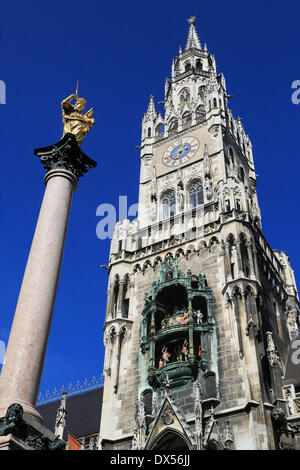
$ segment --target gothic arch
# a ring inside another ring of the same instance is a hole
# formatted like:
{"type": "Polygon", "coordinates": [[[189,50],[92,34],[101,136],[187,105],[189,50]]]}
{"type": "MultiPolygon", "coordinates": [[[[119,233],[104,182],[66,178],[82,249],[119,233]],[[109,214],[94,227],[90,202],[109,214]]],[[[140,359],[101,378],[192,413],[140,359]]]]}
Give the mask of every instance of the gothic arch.
{"type": "Polygon", "coordinates": [[[170,257],[173,259],[174,259],[173,253],[169,252],[165,255],[164,262],[165,264],[169,256],[170,257]]]}
{"type": "Polygon", "coordinates": [[[174,189],[168,189],[162,193],[161,198],[161,218],[163,219],[167,219],[172,216],[176,215],[176,197],[174,189]]]}
{"type": "Polygon", "coordinates": [[[202,240],[198,245],[197,251],[198,249],[198,251],[202,249],[207,248],[207,244],[206,241],[202,240]]]}
{"type": "Polygon", "coordinates": [[[235,243],[235,238],[233,234],[231,232],[230,235],[229,233],[226,239],[227,241],[230,245],[234,245],[235,243]]]}
{"type": "Polygon", "coordinates": [[[193,447],[187,438],[182,433],[177,430],[168,427],[159,434],[153,441],[148,448],[151,450],[191,450],[193,447]]]}
{"type": "Polygon", "coordinates": [[[181,248],[177,250],[175,254],[175,257],[180,258],[178,257],[185,256],[184,250],[181,248]]]}
{"type": "Polygon", "coordinates": [[[146,260],[144,264],[142,269],[142,273],[145,274],[145,271],[148,269],[146,268],[152,267],[152,264],[150,260],[146,260]]]}
{"type": "Polygon", "coordinates": [[[215,236],[214,236],[210,238],[208,244],[209,249],[211,246],[220,244],[220,243],[219,239],[215,236]]]}
{"type": "Polygon", "coordinates": [[[159,266],[162,262],[162,259],[159,255],[158,257],[156,257],[153,263],[153,268],[154,270],[159,263],[159,266]]]}
{"type": "Polygon", "coordinates": [[[188,199],[189,208],[194,208],[200,205],[204,204],[204,199],[203,184],[202,179],[198,178],[192,178],[188,183],[187,185],[188,199]]]}
{"type": "Polygon", "coordinates": [[[223,450],[223,446],[216,440],[214,439],[210,439],[207,444],[205,450],[210,451],[212,451],[223,450]]]}
{"type": "Polygon", "coordinates": [[[133,273],[140,272],[141,272],[142,269],[141,268],[140,264],[137,263],[133,268],[133,273]]]}

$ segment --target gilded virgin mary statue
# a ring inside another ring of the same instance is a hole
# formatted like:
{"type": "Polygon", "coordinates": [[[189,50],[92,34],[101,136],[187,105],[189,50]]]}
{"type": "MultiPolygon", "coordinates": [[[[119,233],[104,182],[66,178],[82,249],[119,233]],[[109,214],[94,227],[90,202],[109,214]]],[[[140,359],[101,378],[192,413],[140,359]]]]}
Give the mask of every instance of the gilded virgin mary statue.
{"type": "Polygon", "coordinates": [[[67,133],[74,134],[79,147],[89,131],[95,123],[95,119],[93,117],[93,108],[92,108],[84,114],[82,112],[86,105],[86,99],[78,97],[78,93],[71,95],[63,100],[61,104],[62,106],[62,113],[64,128],[63,136],[67,133]],[[72,104],[72,100],[76,100],[74,104],[72,104]]]}

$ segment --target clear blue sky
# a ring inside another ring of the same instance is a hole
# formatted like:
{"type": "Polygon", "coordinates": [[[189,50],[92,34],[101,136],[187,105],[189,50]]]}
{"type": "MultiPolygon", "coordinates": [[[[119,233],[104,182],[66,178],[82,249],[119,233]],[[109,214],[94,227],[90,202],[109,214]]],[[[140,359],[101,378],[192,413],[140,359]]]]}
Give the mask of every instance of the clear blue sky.
{"type": "Polygon", "coordinates": [[[117,204],[119,195],[128,195],[129,204],[138,202],[139,154],[135,148],[140,142],[140,123],[151,93],[155,95],[156,102],[163,99],[164,82],[170,71],[172,58],[177,54],[179,45],[185,46],[188,28],[187,17],[197,15],[196,25],[200,39],[216,57],[219,70],[225,73],[228,89],[235,97],[230,103],[236,117],[240,115],[247,133],[252,139],[258,182],[258,195],[262,213],[264,234],[273,248],[287,251],[296,272],[300,272],[298,223],[299,201],[300,107],[291,103],[291,83],[300,78],[299,60],[300,42],[299,29],[300,1],[191,1],[172,0],[144,2],[135,0],[102,2],[98,0],[2,1],[0,36],[0,79],[5,81],[7,88],[7,105],[0,105],[0,149],[2,174],[0,196],[2,218],[0,280],[1,290],[0,340],[7,340],[44,190],[43,181],[44,171],[32,149],[56,143],[62,135],[60,101],[75,90],[76,80],[80,80],[80,93],[94,109],[96,124],[83,145],[83,150],[92,158],[98,161],[98,167],[82,179],[74,196],[57,299],[41,387],[43,391],[102,373],[103,351],[102,330],[106,303],[107,273],[98,266],[108,262],[109,243],[96,238],[96,207],[103,202],[117,204]]]}

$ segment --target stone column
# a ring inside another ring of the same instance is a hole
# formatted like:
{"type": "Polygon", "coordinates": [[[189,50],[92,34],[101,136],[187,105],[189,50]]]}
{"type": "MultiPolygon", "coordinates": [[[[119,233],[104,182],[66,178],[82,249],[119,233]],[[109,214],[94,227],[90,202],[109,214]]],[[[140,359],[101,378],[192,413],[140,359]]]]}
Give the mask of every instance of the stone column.
{"type": "Polygon", "coordinates": [[[46,188],[21,288],[8,343],[5,360],[0,379],[0,417],[5,415],[8,406],[15,402],[23,405],[24,413],[42,421],[41,417],[34,407],[37,398],[50,329],[60,272],[72,197],[73,193],[77,186],[78,178],[90,168],[96,166],[96,162],[88,158],[81,150],[72,134],[67,134],[56,144],[46,148],[35,150],[35,154],[40,158],[47,172],[45,178],[46,188]]]}

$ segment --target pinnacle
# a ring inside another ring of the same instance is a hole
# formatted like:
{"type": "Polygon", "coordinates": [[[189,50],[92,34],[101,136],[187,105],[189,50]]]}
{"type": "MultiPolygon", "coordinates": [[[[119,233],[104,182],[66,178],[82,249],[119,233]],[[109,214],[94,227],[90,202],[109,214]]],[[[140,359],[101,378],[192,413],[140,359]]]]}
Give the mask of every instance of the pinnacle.
{"type": "Polygon", "coordinates": [[[201,44],[198,37],[196,29],[194,25],[195,20],[196,18],[195,16],[191,16],[188,20],[188,21],[190,25],[187,42],[185,50],[189,50],[190,48],[201,49],[201,44]]]}
{"type": "Polygon", "coordinates": [[[150,95],[150,99],[147,111],[147,113],[146,113],[149,117],[154,118],[156,117],[156,113],[154,101],[154,96],[152,95],[150,95]]]}

